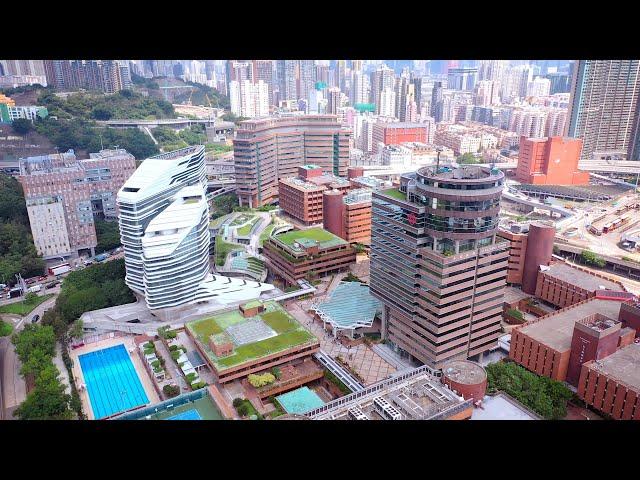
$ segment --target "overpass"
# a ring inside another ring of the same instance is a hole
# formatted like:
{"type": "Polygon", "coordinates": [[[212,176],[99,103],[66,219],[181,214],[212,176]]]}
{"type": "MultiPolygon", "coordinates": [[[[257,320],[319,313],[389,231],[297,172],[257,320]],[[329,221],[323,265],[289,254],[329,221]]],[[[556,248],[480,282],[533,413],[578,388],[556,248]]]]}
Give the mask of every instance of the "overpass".
{"type": "Polygon", "coordinates": [[[330,371],[353,392],[358,392],[364,390],[364,386],[349,372],[324,352],[321,350],[313,356],[319,361],[318,362],[330,371]]]}
{"type": "Polygon", "coordinates": [[[178,118],[176,119],[158,119],[154,120],[132,119],[112,119],[104,121],[96,121],[97,124],[113,128],[155,128],[159,126],[165,126],[180,129],[184,129],[196,124],[202,124],[208,127],[214,127],[216,134],[224,133],[229,134],[233,132],[236,125],[232,122],[222,121],[215,119],[194,119],[178,118]]]}
{"type": "MultiPolygon", "coordinates": [[[[413,172],[422,167],[435,165],[435,160],[433,163],[409,165],[410,166],[398,165],[350,165],[363,168],[363,176],[379,177],[383,177],[399,175],[410,172],[413,172]]],[[[493,164],[489,163],[473,164],[475,166],[485,167],[489,168],[494,167],[503,170],[511,170],[517,168],[517,162],[505,162],[503,163],[497,163],[493,164]]],[[[441,163],[444,166],[449,166],[450,164],[441,163]]]]}
{"type": "Polygon", "coordinates": [[[557,213],[564,217],[570,217],[574,215],[574,212],[561,206],[551,205],[546,204],[518,195],[513,194],[506,189],[503,192],[502,197],[510,201],[522,204],[541,209],[548,210],[552,212],[557,213]]]}
{"type": "Polygon", "coordinates": [[[614,160],[585,160],[578,163],[578,169],[594,173],[625,174],[633,174],[637,175],[640,174],[640,161],[614,160]]]}

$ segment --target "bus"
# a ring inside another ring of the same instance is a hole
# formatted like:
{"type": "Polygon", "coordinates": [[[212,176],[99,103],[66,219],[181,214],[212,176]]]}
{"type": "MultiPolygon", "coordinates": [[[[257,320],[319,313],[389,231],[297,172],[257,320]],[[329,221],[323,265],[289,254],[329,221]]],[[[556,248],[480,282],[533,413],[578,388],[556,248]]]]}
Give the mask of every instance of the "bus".
{"type": "Polygon", "coordinates": [[[70,271],[71,267],[69,263],[67,262],[49,268],[48,271],[50,275],[56,276],[61,275],[70,271]]]}
{"type": "Polygon", "coordinates": [[[602,233],[603,232],[592,224],[590,224],[587,228],[589,232],[597,236],[600,236],[602,233]]]}

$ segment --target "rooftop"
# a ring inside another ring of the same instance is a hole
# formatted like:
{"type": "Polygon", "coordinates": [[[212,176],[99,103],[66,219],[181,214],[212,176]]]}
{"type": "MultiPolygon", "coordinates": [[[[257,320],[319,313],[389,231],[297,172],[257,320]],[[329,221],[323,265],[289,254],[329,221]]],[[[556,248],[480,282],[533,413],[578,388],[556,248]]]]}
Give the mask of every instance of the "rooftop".
{"type": "Polygon", "coordinates": [[[505,303],[512,304],[526,298],[532,297],[531,296],[522,291],[520,288],[516,288],[508,285],[505,289],[503,298],[505,303]]]}
{"type": "Polygon", "coordinates": [[[233,367],[248,361],[253,360],[297,346],[318,340],[275,301],[264,302],[265,311],[255,316],[246,318],[237,310],[226,312],[207,318],[186,323],[185,326],[197,340],[199,345],[219,371],[233,367]],[[216,357],[209,346],[209,336],[224,334],[225,339],[233,340],[234,346],[233,353],[227,356],[216,357]]]}
{"type": "Polygon", "coordinates": [[[640,365],[640,344],[634,343],[622,348],[602,360],[594,361],[591,365],[592,368],[627,385],[636,389],[640,389],[640,368],[637,367],[640,365]]]}
{"type": "Polygon", "coordinates": [[[474,409],[471,420],[540,420],[540,417],[509,396],[502,393],[492,396],[485,396],[482,402],[482,407],[474,409]]]}
{"type": "Polygon", "coordinates": [[[473,362],[466,360],[454,360],[446,363],[443,367],[443,375],[455,382],[462,384],[478,384],[486,380],[487,376],[483,367],[473,362]]]}
{"type": "Polygon", "coordinates": [[[406,200],[407,197],[405,193],[401,192],[398,188],[389,188],[391,189],[382,190],[380,193],[391,197],[400,200],[406,200]]]}
{"type": "Polygon", "coordinates": [[[329,298],[314,307],[317,313],[326,321],[335,327],[346,329],[352,329],[360,327],[371,327],[377,312],[381,311],[381,302],[371,295],[369,290],[369,286],[358,282],[341,282],[334,290],[329,298]]]}
{"type": "Polygon", "coordinates": [[[544,273],[565,282],[572,284],[589,291],[595,291],[601,289],[608,289],[616,291],[622,291],[622,287],[613,281],[598,277],[588,272],[571,266],[562,262],[550,264],[549,268],[544,270],[544,273]]]}
{"type": "Polygon", "coordinates": [[[348,243],[346,241],[327,231],[318,227],[302,230],[295,230],[280,234],[273,237],[272,238],[295,250],[295,244],[297,243],[305,247],[313,246],[317,242],[321,248],[328,248],[348,243]]]}
{"type": "Polygon", "coordinates": [[[418,175],[423,177],[450,180],[488,180],[492,177],[504,177],[504,173],[498,169],[493,169],[472,165],[465,165],[457,167],[442,166],[436,171],[435,166],[422,167],[417,172],[418,175]]]}
{"type": "Polygon", "coordinates": [[[621,304],[620,302],[610,300],[590,299],[574,306],[566,308],[550,314],[530,323],[526,324],[519,330],[524,334],[560,352],[570,350],[575,322],[581,320],[597,313],[601,314],[612,319],[617,319],[621,304]]]}

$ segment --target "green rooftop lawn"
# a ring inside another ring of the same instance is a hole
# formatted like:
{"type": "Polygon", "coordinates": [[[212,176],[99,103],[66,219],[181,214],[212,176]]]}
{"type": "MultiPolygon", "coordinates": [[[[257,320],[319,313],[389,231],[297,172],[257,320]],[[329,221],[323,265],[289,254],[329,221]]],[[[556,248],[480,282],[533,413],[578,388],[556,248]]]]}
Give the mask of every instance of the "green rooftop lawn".
{"type": "MultiPolygon", "coordinates": [[[[208,347],[209,336],[221,334],[230,326],[246,320],[238,310],[227,312],[205,319],[187,323],[186,327],[196,335],[212,361],[220,368],[228,368],[246,361],[280,351],[314,340],[314,336],[301,325],[287,312],[275,302],[264,302],[267,311],[253,318],[260,318],[279,335],[254,343],[242,345],[234,348],[234,353],[226,357],[216,358],[208,347]]],[[[260,302],[252,301],[246,304],[247,308],[260,302]]]]}
{"type": "Polygon", "coordinates": [[[259,238],[259,244],[260,248],[262,246],[264,241],[268,239],[271,234],[271,233],[275,227],[275,224],[272,223],[266,227],[261,234],[259,238]]]}
{"type": "Polygon", "coordinates": [[[296,330],[287,332],[274,337],[250,344],[243,345],[234,349],[234,354],[218,359],[216,363],[221,367],[226,368],[233,366],[248,360],[257,358],[281,351],[314,339],[313,335],[305,330],[296,330]]]}
{"type": "Polygon", "coordinates": [[[310,228],[312,229],[290,231],[276,236],[277,239],[289,246],[293,245],[294,242],[300,239],[305,239],[318,241],[319,243],[330,242],[336,242],[336,245],[340,243],[345,243],[344,240],[321,228],[310,228]]]}
{"type": "Polygon", "coordinates": [[[215,241],[215,245],[216,265],[220,266],[224,265],[227,255],[232,251],[245,249],[240,245],[234,244],[224,241],[220,235],[217,235],[215,241]]]}
{"type": "Polygon", "coordinates": [[[243,213],[234,219],[230,224],[230,226],[238,226],[243,224],[252,220],[255,216],[251,214],[245,214],[243,213]]]}
{"type": "Polygon", "coordinates": [[[238,236],[247,236],[250,234],[251,230],[255,224],[259,221],[260,221],[260,217],[255,217],[251,222],[244,226],[237,229],[236,232],[238,236]]]}
{"type": "Polygon", "coordinates": [[[46,294],[39,296],[35,296],[31,302],[21,301],[1,306],[0,309],[0,313],[13,314],[24,316],[28,314],[33,310],[39,305],[47,300],[53,296],[53,294],[46,294]]]}
{"type": "Polygon", "coordinates": [[[380,192],[382,193],[393,198],[401,200],[406,200],[406,194],[400,191],[399,189],[395,188],[384,190],[380,192]]]}

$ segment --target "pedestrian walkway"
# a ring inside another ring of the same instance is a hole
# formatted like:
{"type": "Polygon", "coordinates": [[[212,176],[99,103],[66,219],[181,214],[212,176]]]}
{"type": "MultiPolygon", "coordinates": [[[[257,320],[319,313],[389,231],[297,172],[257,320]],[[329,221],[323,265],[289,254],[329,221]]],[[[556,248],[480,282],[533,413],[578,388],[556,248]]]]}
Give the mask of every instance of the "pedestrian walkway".
{"type": "Polygon", "coordinates": [[[312,317],[305,311],[303,306],[307,306],[310,301],[305,301],[301,302],[289,302],[286,308],[296,319],[304,325],[319,339],[321,346],[321,350],[330,357],[335,359],[339,356],[357,372],[364,380],[364,384],[368,385],[376,382],[388,377],[396,371],[396,367],[383,358],[364,343],[351,347],[344,346],[340,341],[336,340],[330,332],[326,332],[320,323],[313,321],[312,317]]]}
{"type": "Polygon", "coordinates": [[[410,362],[402,358],[387,345],[382,343],[373,345],[372,348],[375,352],[392,365],[399,371],[416,368],[410,362]]]}

